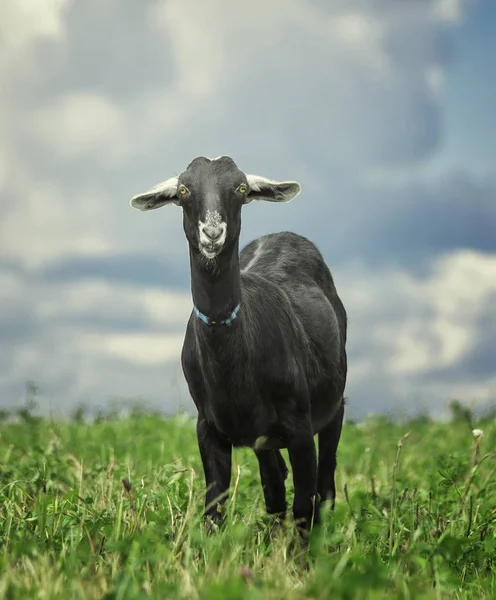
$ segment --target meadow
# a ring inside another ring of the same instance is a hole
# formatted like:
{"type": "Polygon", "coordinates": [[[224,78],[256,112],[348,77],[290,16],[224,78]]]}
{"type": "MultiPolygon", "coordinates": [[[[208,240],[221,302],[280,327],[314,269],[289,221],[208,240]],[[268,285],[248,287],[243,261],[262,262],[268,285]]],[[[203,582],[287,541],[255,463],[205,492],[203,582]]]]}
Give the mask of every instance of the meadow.
{"type": "MultiPolygon", "coordinates": [[[[308,548],[302,547],[290,515],[283,527],[272,522],[265,514],[256,460],[250,449],[235,450],[231,493],[224,525],[210,536],[202,520],[204,483],[193,420],[181,414],[171,419],[137,410],[125,416],[110,413],[88,420],[78,413],[66,421],[37,417],[28,409],[0,415],[0,599],[30,598],[167,599],[219,599],[436,598],[496,598],[496,422],[494,412],[474,419],[469,411],[454,403],[450,422],[436,422],[422,416],[412,419],[371,418],[361,423],[346,422],[339,450],[337,476],[338,495],[335,512],[324,511],[323,526],[312,533],[308,548]]],[[[291,472],[286,483],[289,506],[292,499],[291,472]]]]}

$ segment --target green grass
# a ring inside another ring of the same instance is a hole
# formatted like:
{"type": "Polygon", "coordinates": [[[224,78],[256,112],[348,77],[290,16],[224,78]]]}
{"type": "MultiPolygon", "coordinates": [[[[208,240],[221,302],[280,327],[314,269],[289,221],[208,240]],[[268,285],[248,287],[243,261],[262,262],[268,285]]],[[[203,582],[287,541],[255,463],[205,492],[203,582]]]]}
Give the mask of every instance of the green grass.
{"type": "MultiPolygon", "coordinates": [[[[38,418],[25,411],[13,423],[5,417],[0,424],[0,598],[202,599],[401,598],[496,598],[496,460],[496,424],[494,416],[471,423],[464,412],[449,423],[436,423],[424,418],[402,423],[374,418],[361,425],[345,424],[339,450],[337,475],[338,497],[334,514],[325,513],[323,528],[312,536],[309,550],[303,550],[290,517],[285,527],[274,527],[265,515],[256,461],[251,450],[235,450],[232,487],[225,525],[216,534],[208,536],[202,521],[204,480],[192,421],[183,417],[167,420],[154,415],[134,414],[126,418],[106,417],[90,423],[77,419],[64,422],[38,418]],[[472,427],[484,429],[484,436],[475,443],[472,427]]],[[[288,501],[292,501],[291,473],[288,479],[288,501]]]]}

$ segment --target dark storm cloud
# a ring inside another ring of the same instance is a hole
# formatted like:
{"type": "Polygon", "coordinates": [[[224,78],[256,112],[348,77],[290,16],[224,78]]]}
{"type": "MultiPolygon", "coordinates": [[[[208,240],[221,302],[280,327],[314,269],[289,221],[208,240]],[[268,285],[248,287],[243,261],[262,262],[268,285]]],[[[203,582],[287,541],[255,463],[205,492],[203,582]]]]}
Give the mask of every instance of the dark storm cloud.
{"type": "Polygon", "coordinates": [[[21,309],[15,309],[3,314],[0,323],[0,338],[5,353],[9,353],[9,346],[18,342],[29,340],[34,335],[39,335],[40,331],[40,324],[38,320],[31,315],[28,311],[21,309]]]}
{"type": "Polygon", "coordinates": [[[373,188],[363,189],[342,187],[336,195],[332,181],[322,187],[333,190],[327,200],[324,193],[312,198],[313,209],[307,213],[306,223],[301,225],[306,233],[313,233],[323,251],[335,265],[351,259],[363,259],[371,268],[388,263],[422,275],[436,256],[463,248],[469,248],[484,252],[496,252],[496,182],[479,183],[467,174],[457,174],[438,182],[424,185],[415,183],[399,188],[378,190],[373,188]]]}
{"type": "MultiPolygon", "coordinates": [[[[136,333],[157,332],[157,324],[153,322],[143,314],[135,314],[122,317],[111,315],[102,316],[102,315],[89,314],[87,315],[81,315],[60,317],[57,321],[57,327],[69,326],[77,328],[88,333],[136,333]]],[[[164,334],[170,332],[180,331],[185,328],[182,324],[179,323],[166,327],[161,326],[160,331],[164,334]]]]}
{"type": "Polygon", "coordinates": [[[98,256],[75,257],[67,260],[60,259],[41,268],[38,272],[39,280],[54,283],[64,283],[87,278],[104,280],[109,283],[131,282],[139,287],[159,287],[169,289],[187,289],[190,283],[189,265],[185,247],[183,265],[171,262],[162,257],[158,257],[144,253],[139,255],[133,254],[123,254],[115,256],[102,255],[98,256]]]}
{"type": "MultiPolygon", "coordinates": [[[[491,317],[484,318],[479,334],[476,340],[475,346],[465,359],[447,376],[458,374],[466,379],[471,378],[474,383],[487,376],[496,377],[496,314],[491,317]]],[[[496,304],[496,294],[493,299],[496,304]]]]}
{"type": "Polygon", "coordinates": [[[467,175],[455,175],[449,179],[431,186],[413,185],[402,194],[385,193],[384,209],[376,221],[377,227],[375,236],[370,236],[365,251],[371,252],[373,246],[376,254],[386,256],[394,256],[400,266],[412,266],[419,260],[424,262],[440,254],[461,248],[470,248],[484,252],[496,252],[496,185],[493,181],[483,185],[477,183],[467,175]]]}

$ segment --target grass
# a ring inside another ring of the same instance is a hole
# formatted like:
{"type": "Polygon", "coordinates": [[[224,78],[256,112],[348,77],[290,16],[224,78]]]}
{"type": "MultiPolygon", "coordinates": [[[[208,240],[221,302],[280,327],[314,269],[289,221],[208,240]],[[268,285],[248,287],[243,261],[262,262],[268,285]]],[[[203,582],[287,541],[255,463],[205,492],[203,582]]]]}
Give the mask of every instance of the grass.
{"type": "MultiPolygon", "coordinates": [[[[400,422],[375,417],[360,425],[349,423],[344,427],[338,458],[336,508],[332,516],[326,511],[322,529],[313,533],[307,552],[301,546],[291,521],[278,529],[265,515],[256,461],[251,450],[235,450],[231,497],[224,526],[214,535],[207,535],[202,520],[204,481],[192,420],[185,418],[164,419],[155,415],[135,413],[122,419],[112,415],[89,422],[76,418],[66,421],[51,421],[22,410],[14,421],[5,414],[0,424],[0,598],[200,599],[401,598],[496,598],[496,423],[493,415],[472,424],[469,414],[459,409],[450,423],[435,423],[426,418],[400,422]],[[472,428],[482,428],[485,436],[474,440],[472,428]]],[[[288,498],[291,503],[292,483],[288,477],[288,498]]]]}

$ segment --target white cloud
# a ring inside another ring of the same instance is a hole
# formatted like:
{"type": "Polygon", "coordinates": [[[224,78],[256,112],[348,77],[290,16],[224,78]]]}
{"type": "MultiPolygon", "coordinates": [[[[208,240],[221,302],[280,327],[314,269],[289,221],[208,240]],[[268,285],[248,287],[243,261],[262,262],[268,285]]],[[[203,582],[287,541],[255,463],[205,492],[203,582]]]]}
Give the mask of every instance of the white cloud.
{"type": "Polygon", "coordinates": [[[111,285],[102,281],[89,280],[68,284],[47,284],[6,273],[0,273],[0,308],[5,323],[26,321],[29,329],[22,335],[11,333],[7,346],[0,353],[2,368],[0,375],[0,389],[9,389],[33,378],[46,394],[45,401],[63,409],[82,401],[92,404],[104,403],[112,395],[131,397],[145,395],[146,399],[172,409],[175,401],[189,403],[183,380],[175,380],[187,320],[191,312],[192,304],[189,293],[164,291],[151,288],[140,289],[130,285],[111,285]],[[132,326],[122,331],[122,323],[132,326]]]}
{"type": "Polygon", "coordinates": [[[127,362],[135,366],[146,365],[163,366],[169,362],[176,361],[180,355],[184,338],[183,334],[163,335],[151,333],[118,333],[105,335],[99,334],[82,334],[81,347],[89,356],[93,355],[107,356],[122,361],[124,369],[127,362]]]}
{"type": "Polygon", "coordinates": [[[17,50],[24,48],[40,38],[63,39],[64,31],[62,16],[69,3],[69,0],[2,0],[2,17],[0,21],[0,37],[4,46],[10,49],[17,50]]]}
{"type": "Polygon", "coordinates": [[[3,213],[0,225],[0,251],[4,259],[21,260],[25,266],[34,267],[62,256],[66,258],[76,254],[97,254],[109,250],[110,242],[108,235],[113,216],[111,207],[105,199],[81,191],[76,195],[70,194],[64,195],[60,187],[48,181],[38,181],[34,184],[30,181],[28,169],[24,169],[26,179],[19,181],[15,196],[16,200],[3,206],[3,213]]]}
{"type": "Polygon", "coordinates": [[[16,92],[18,85],[28,79],[32,81],[40,81],[48,65],[40,65],[36,51],[37,42],[44,41],[59,44],[65,40],[64,14],[69,5],[69,0],[2,0],[2,6],[0,24],[0,111],[7,120],[18,112],[16,92]]]}
{"type": "Polygon", "coordinates": [[[40,285],[37,289],[37,301],[33,309],[33,314],[42,321],[63,318],[90,317],[97,317],[103,319],[127,318],[131,321],[135,318],[145,318],[156,327],[172,326],[179,322],[185,322],[192,309],[190,297],[186,292],[176,292],[150,288],[140,288],[130,284],[112,284],[99,280],[87,279],[73,282],[67,285],[40,285]],[[57,291],[54,295],[54,286],[57,291]]]}
{"type": "Polygon", "coordinates": [[[440,259],[434,266],[430,278],[426,281],[411,281],[404,289],[404,293],[419,299],[416,313],[413,317],[406,319],[399,331],[392,325],[384,331],[392,343],[394,357],[390,363],[390,370],[398,375],[421,374],[426,370],[455,366],[473,346],[477,342],[478,332],[478,321],[481,315],[489,314],[493,312],[491,295],[496,294],[496,258],[493,254],[485,256],[472,251],[460,251],[440,259]]]}
{"type": "Polygon", "coordinates": [[[449,24],[459,22],[463,15],[464,11],[471,0],[438,0],[432,3],[432,9],[433,15],[449,24]]]}
{"type": "Polygon", "coordinates": [[[88,158],[113,168],[120,168],[142,154],[145,148],[148,153],[184,125],[193,107],[191,101],[181,101],[177,93],[166,91],[151,94],[144,92],[136,103],[117,102],[100,92],[86,90],[69,92],[60,96],[53,105],[33,110],[25,127],[26,131],[40,144],[54,152],[58,160],[74,161],[83,158],[88,158]]]}
{"type": "Polygon", "coordinates": [[[125,137],[127,125],[124,111],[114,102],[95,92],[71,92],[57,100],[54,105],[35,111],[32,117],[33,130],[46,140],[50,140],[51,146],[63,156],[73,158],[94,152],[101,158],[110,160],[117,159],[123,150],[123,146],[132,142],[125,137]]]}
{"type": "Polygon", "coordinates": [[[474,398],[482,402],[494,397],[496,377],[488,375],[475,383],[432,379],[429,375],[437,370],[455,369],[473,349],[478,339],[481,318],[496,318],[494,299],[496,295],[496,257],[468,250],[461,250],[437,259],[426,278],[415,277],[398,270],[371,272],[359,265],[342,267],[334,276],[349,314],[349,336],[352,359],[355,351],[360,353],[355,362],[351,362],[348,392],[357,411],[369,406],[373,408],[382,403],[380,397],[371,398],[370,379],[382,380],[377,395],[385,394],[391,403],[413,408],[417,405],[412,399],[419,397],[438,413],[447,401],[454,398],[474,398]]]}

